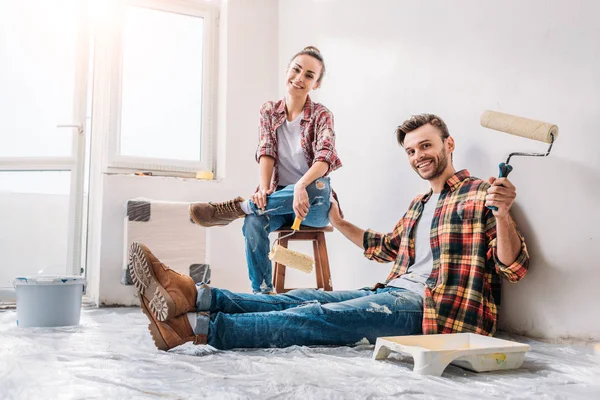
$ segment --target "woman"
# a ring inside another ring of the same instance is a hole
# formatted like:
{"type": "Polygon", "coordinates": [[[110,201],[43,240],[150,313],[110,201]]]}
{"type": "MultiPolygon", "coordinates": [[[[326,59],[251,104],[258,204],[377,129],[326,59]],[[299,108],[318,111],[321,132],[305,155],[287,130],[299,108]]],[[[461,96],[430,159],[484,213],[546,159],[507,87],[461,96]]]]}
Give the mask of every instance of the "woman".
{"type": "Polygon", "coordinates": [[[335,136],[333,126],[333,116],[327,108],[311,100],[308,93],[319,88],[325,74],[325,65],[320,51],[314,47],[306,47],[291,58],[286,73],[286,94],[284,99],[275,102],[269,101],[262,106],[260,112],[259,143],[256,156],[260,172],[260,185],[248,201],[240,197],[223,203],[195,203],[190,206],[190,214],[193,221],[203,226],[223,226],[238,218],[245,217],[243,228],[250,279],[254,293],[273,293],[271,261],[267,258],[270,248],[269,233],[293,222],[295,215],[302,219],[302,225],[321,228],[329,223],[328,215],[331,191],[328,174],[341,166],[335,147],[335,136]]]}

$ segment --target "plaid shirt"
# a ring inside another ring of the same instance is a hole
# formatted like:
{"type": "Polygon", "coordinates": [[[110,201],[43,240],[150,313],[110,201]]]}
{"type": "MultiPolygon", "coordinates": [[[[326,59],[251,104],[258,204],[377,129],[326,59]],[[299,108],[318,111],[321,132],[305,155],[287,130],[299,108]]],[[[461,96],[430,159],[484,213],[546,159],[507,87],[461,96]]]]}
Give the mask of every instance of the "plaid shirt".
{"type": "MultiPolygon", "coordinates": [[[[496,220],[492,213],[485,205],[485,196],[490,185],[486,182],[471,176],[466,169],[458,172],[447,181],[440,195],[433,217],[430,240],[433,257],[433,266],[431,274],[426,282],[424,298],[423,334],[469,332],[487,335],[495,334],[501,297],[501,276],[512,282],[516,282],[523,278],[527,271],[529,259],[526,245],[520,232],[521,250],[515,261],[508,267],[498,260],[496,252],[496,220]]],[[[385,283],[404,274],[415,258],[414,228],[432,191],[424,195],[420,195],[413,200],[407,212],[397,224],[392,233],[382,234],[367,230],[363,238],[366,257],[381,262],[395,261],[394,266],[385,283]]]]}
{"type": "MultiPolygon", "coordinates": [[[[300,123],[301,129],[301,144],[305,158],[309,167],[319,160],[329,163],[329,169],[324,176],[342,166],[335,148],[335,139],[333,115],[326,107],[319,103],[313,102],[308,95],[303,112],[303,117],[300,123]]],[[[271,182],[271,189],[276,190],[279,181],[277,145],[277,128],[283,124],[286,118],[285,101],[280,100],[276,102],[270,101],[265,103],[260,109],[259,144],[256,153],[256,159],[258,163],[261,156],[269,156],[275,158],[274,170],[271,182]]]]}

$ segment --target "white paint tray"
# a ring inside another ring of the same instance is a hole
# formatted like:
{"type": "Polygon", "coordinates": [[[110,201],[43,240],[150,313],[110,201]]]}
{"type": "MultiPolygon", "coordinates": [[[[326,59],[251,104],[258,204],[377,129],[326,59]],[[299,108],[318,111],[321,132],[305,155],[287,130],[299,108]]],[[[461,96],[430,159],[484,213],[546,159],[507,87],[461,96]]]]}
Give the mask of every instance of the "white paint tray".
{"type": "Polygon", "coordinates": [[[525,357],[525,353],[530,350],[530,346],[526,344],[470,333],[382,337],[377,339],[373,356],[374,360],[386,359],[390,353],[394,352],[407,354],[412,356],[414,360],[413,372],[418,374],[440,376],[450,363],[477,372],[514,369],[521,367],[525,357]]]}

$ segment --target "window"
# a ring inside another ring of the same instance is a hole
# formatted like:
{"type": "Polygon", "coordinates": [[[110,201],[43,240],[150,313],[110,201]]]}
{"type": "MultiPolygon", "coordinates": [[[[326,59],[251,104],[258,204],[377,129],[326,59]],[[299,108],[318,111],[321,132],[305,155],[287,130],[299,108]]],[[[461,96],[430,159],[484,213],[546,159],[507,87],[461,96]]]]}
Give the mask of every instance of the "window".
{"type": "Polygon", "coordinates": [[[116,73],[112,81],[114,95],[111,107],[108,169],[127,169],[184,172],[213,171],[213,140],[215,125],[215,86],[216,47],[214,42],[216,35],[216,10],[208,5],[190,1],[136,1],[125,4],[121,11],[120,27],[113,60],[116,73]]]}

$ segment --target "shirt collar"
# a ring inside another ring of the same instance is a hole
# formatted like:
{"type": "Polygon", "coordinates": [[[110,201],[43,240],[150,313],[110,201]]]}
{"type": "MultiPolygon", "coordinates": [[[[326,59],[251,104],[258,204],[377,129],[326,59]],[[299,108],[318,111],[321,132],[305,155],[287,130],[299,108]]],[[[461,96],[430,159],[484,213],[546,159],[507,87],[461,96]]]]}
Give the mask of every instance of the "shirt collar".
{"type": "MultiPolygon", "coordinates": [[[[464,169],[457,172],[452,176],[445,182],[444,189],[448,189],[452,192],[457,189],[464,180],[470,177],[470,173],[465,169],[464,169]]],[[[427,202],[433,193],[431,188],[426,194],[424,194],[421,200],[423,203],[427,202]]]]}
{"type": "MultiPolygon", "coordinates": [[[[310,121],[313,115],[314,109],[314,103],[308,95],[306,101],[304,105],[303,116],[302,120],[310,121]]],[[[281,99],[278,103],[274,112],[280,116],[285,114],[285,99],[281,99]]]]}

